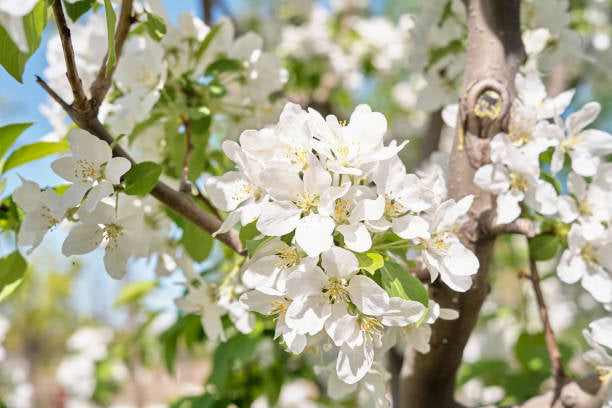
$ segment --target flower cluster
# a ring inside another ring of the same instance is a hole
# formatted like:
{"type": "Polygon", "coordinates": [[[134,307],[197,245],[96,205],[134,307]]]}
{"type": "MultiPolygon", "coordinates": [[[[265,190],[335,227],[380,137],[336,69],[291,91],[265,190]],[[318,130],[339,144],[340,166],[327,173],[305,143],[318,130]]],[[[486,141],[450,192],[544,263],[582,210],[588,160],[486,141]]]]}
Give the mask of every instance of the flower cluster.
{"type": "MultiPolygon", "coordinates": [[[[386,266],[381,265],[383,274],[364,271],[363,259],[376,255],[381,259],[391,250],[420,250],[420,260],[429,270],[432,281],[439,277],[454,290],[463,291],[468,289],[479,265],[476,256],[461,244],[457,234],[464,216],[471,206],[472,197],[443,201],[431,180],[407,173],[397,154],[406,143],[384,145],[383,138],[387,128],[386,118],[366,105],[357,106],[348,123],[330,115],[326,119],[313,109],[306,111],[296,104],[287,103],[276,127],[242,132],[239,143],[227,141],[222,145],[226,155],[236,163],[237,169],[218,177],[210,177],[204,185],[211,200],[218,208],[230,212],[218,233],[228,231],[239,222],[243,227],[252,223],[260,235],[254,237],[255,248],[241,270],[242,285],[249,290],[240,297],[240,302],[251,310],[275,318],[277,338],[281,336],[290,351],[297,353],[312,349],[333,349],[337,351],[336,376],[346,384],[355,384],[366,376],[374,362],[375,350],[382,349],[384,334],[395,344],[392,328],[404,329],[414,334],[411,341],[419,350],[426,351],[429,332],[424,328],[440,316],[439,307],[431,300],[422,303],[392,290],[386,282],[399,278],[386,266]]],[[[207,289],[202,281],[190,294],[207,289]]]]}
{"type": "Polygon", "coordinates": [[[508,132],[498,134],[491,142],[491,163],[480,167],[474,177],[474,184],[497,195],[497,224],[506,224],[512,222],[525,212],[525,205],[538,214],[545,216],[557,215],[562,223],[571,224],[567,238],[568,247],[561,256],[558,271],[560,279],[568,284],[581,280],[583,286],[598,301],[605,304],[612,303],[612,260],[609,249],[612,245],[609,223],[612,212],[610,205],[612,166],[604,161],[604,156],[612,152],[612,135],[600,130],[588,128],[600,112],[600,105],[595,102],[588,103],[562,120],[559,116],[567,109],[574,91],[567,91],[554,98],[549,98],[537,73],[531,72],[524,76],[519,74],[516,79],[518,97],[514,104],[508,132]],[[564,167],[567,162],[567,195],[555,188],[556,177],[564,167]],[[545,167],[541,168],[542,160],[548,160],[545,167]]]}
{"type": "Polygon", "coordinates": [[[121,206],[116,206],[117,193],[115,191],[119,186],[121,176],[127,172],[131,165],[127,159],[117,157],[113,158],[110,146],[105,142],[82,130],[72,129],[67,136],[70,147],[70,154],[56,159],[51,166],[55,173],[71,183],[60,196],[56,189],[49,188],[42,191],[37,183],[22,178],[22,185],[13,193],[13,199],[26,214],[18,234],[18,242],[23,247],[28,247],[28,254],[39,245],[47,232],[65,220],[77,223],[71,229],[62,246],[62,251],[65,256],[89,253],[104,244],[105,250],[104,262],[107,272],[114,278],[121,278],[125,273],[128,259],[133,256],[146,256],[146,244],[140,235],[142,224],[142,212],[132,203],[126,200],[121,206]]]}

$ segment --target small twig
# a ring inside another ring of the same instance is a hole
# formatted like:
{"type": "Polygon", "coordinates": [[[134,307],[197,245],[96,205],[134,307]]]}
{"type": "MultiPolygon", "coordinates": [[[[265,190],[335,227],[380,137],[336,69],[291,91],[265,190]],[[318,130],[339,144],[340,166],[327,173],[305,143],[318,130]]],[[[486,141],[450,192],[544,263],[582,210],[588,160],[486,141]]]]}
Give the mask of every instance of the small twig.
{"type": "Polygon", "coordinates": [[[69,111],[73,111],[73,107],[65,101],[52,89],[49,86],[39,75],[35,75],[36,81],[49,95],[53,99],[68,113],[70,114],[69,111]]]}
{"type": "Polygon", "coordinates": [[[179,189],[179,191],[190,194],[191,192],[191,186],[188,179],[189,163],[190,158],[192,152],[194,148],[191,138],[191,118],[186,118],[182,121],[185,129],[186,149],[182,167],[182,171],[179,189]]]}
{"type": "Polygon", "coordinates": [[[197,196],[210,210],[219,220],[223,220],[223,219],[217,209],[210,201],[206,196],[204,196],[200,189],[199,189],[196,184],[195,188],[197,193],[197,196]]]}
{"type": "MultiPolygon", "coordinates": [[[[203,230],[211,234],[217,231],[221,225],[222,221],[205,211],[187,195],[171,188],[160,180],[150,194],[170,209],[196,225],[203,230]]],[[[39,77],[36,81],[63,107],[74,122],[81,128],[112,145],[114,139],[96,116],[91,114],[90,110],[80,112],[65,104],[49,86],[39,77]]],[[[241,255],[246,255],[246,251],[242,247],[237,231],[231,230],[226,233],[216,235],[216,238],[241,255]]],[[[123,157],[129,160],[132,165],[136,164],[135,160],[118,144],[113,147],[113,156],[118,157],[123,157]]]]}
{"type": "Polygon", "coordinates": [[[211,26],[212,24],[212,8],[214,1],[215,0],[202,0],[202,6],[204,21],[206,25],[211,26]]]}
{"type": "Polygon", "coordinates": [[[429,114],[429,121],[426,134],[422,144],[421,155],[421,162],[427,160],[431,154],[439,148],[439,143],[443,125],[442,115],[441,114],[442,110],[439,109],[429,114]]]}
{"type": "Polygon", "coordinates": [[[529,259],[530,273],[528,277],[532,283],[538,306],[540,316],[544,329],[545,338],[549,357],[551,361],[552,371],[555,382],[555,394],[558,395],[567,378],[563,368],[560,351],[551,325],[549,320],[547,308],[541,288],[540,283],[540,278],[538,273],[536,261],[530,256],[529,259]]]}
{"type": "Polygon", "coordinates": [[[86,110],[87,98],[84,92],[81,79],[77,70],[74,51],[71,40],[71,33],[66,21],[63,10],[61,1],[54,1],[52,6],[62,45],[67,70],[66,75],[72,90],[74,98],[74,102],[73,104],[77,110],[86,110]]]}
{"type": "Polygon", "coordinates": [[[115,34],[115,52],[117,58],[115,64],[107,75],[106,72],[106,66],[108,55],[108,51],[104,58],[95,80],[90,87],[91,103],[93,108],[96,113],[112,84],[112,77],[116,68],[118,65],[123,46],[129,33],[130,26],[134,21],[131,15],[132,11],[132,6],[133,0],[123,0],[115,34]]]}
{"type": "Polygon", "coordinates": [[[533,238],[535,235],[535,227],[532,221],[526,218],[519,218],[507,224],[496,224],[495,215],[495,211],[489,213],[489,220],[486,224],[488,231],[485,231],[486,234],[495,236],[503,234],[514,234],[523,235],[528,238],[533,238]]]}

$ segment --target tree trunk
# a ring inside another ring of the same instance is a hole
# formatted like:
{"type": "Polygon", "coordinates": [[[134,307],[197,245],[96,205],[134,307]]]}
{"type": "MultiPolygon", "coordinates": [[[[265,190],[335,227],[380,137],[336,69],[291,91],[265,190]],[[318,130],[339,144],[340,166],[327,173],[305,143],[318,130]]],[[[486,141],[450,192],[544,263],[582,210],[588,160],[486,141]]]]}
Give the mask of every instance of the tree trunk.
{"type": "Polygon", "coordinates": [[[473,175],[479,167],[489,161],[489,141],[500,131],[506,129],[511,108],[515,95],[514,78],[524,57],[520,28],[519,0],[492,1],[488,0],[464,0],[467,11],[468,27],[467,59],[457,125],[457,131],[450,160],[448,181],[450,198],[457,200],[469,194],[474,194],[475,199],[462,232],[463,243],[476,254],[480,263],[480,268],[469,291],[463,293],[455,292],[438,280],[430,288],[430,296],[443,307],[459,310],[460,318],[453,321],[438,320],[432,327],[431,350],[428,354],[417,353],[410,359],[406,359],[402,370],[401,407],[420,408],[447,408],[459,406],[454,399],[455,376],[461,362],[463,350],[476,323],[481,306],[489,290],[487,277],[495,236],[488,228],[494,209],[494,196],[480,190],[473,184],[473,175]]]}

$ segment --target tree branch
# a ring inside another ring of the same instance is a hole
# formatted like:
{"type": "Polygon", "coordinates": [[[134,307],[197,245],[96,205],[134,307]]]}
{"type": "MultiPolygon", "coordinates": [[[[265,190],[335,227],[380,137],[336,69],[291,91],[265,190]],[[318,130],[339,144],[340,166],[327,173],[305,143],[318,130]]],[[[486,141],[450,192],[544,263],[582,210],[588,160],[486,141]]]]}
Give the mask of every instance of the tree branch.
{"type": "Polygon", "coordinates": [[[438,150],[441,133],[443,125],[442,115],[441,112],[443,110],[439,109],[429,114],[429,121],[426,133],[422,144],[421,157],[421,161],[426,160],[434,151],[438,150]]]}
{"type": "Polygon", "coordinates": [[[514,234],[523,235],[528,238],[533,238],[535,235],[535,227],[531,219],[519,218],[507,224],[497,224],[495,218],[494,212],[490,212],[491,216],[488,221],[484,225],[486,230],[482,233],[493,235],[493,236],[505,234],[514,234]]]}
{"type": "Polygon", "coordinates": [[[486,0],[464,0],[467,10],[468,28],[467,62],[464,76],[457,130],[449,165],[449,196],[456,200],[472,193],[475,198],[462,231],[462,242],[475,253],[480,263],[480,269],[474,277],[471,289],[463,293],[454,292],[439,280],[430,285],[430,296],[443,307],[457,310],[461,318],[451,321],[439,320],[432,326],[431,349],[427,354],[415,353],[414,358],[405,360],[401,407],[420,408],[453,408],[458,406],[454,399],[455,375],[461,363],[463,350],[476,324],[481,306],[489,290],[488,273],[495,235],[487,232],[490,214],[494,209],[494,197],[489,193],[478,189],[473,182],[474,174],[478,168],[489,160],[489,142],[499,131],[505,129],[515,93],[514,79],[524,55],[520,30],[519,0],[492,1],[486,0]]]}
{"type": "MultiPolygon", "coordinates": [[[[150,194],[170,209],[193,223],[211,235],[221,227],[222,221],[207,212],[194,202],[189,195],[174,190],[160,180],[150,194]]],[[[61,99],[41,78],[37,76],[37,82],[64,108],[66,112],[77,125],[100,139],[112,144],[114,139],[99,121],[94,111],[90,109],[83,111],[78,111],[61,99]]],[[[233,230],[226,233],[217,235],[216,238],[238,253],[244,255],[245,251],[242,247],[237,231],[233,230]]],[[[132,165],[136,164],[135,160],[118,144],[113,149],[113,155],[117,157],[123,157],[129,160],[132,165]]]]}
{"type": "Polygon", "coordinates": [[[538,306],[540,316],[544,330],[545,338],[548,352],[551,363],[553,377],[555,381],[555,394],[559,395],[560,390],[567,377],[563,369],[559,348],[555,338],[553,330],[549,320],[547,308],[541,288],[539,275],[538,273],[536,261],[530,255],[529,259],[530,271],[528,278],[532,283],[538,306]]]}
{"type": "Polygon", "coordinates": [[[201,5],[202,3],[202,9],[204,21],[206,25],[211,26],[212,26],[212,8],[214,1],[215,0],[202,0],[201,5]]]}
{"type": "Polygon", "coordinates": [[[195,189],[197,193],[197,196],[218,219],[222,220],[222,218],[216,207],[212,204],[208,198],[202,194],[201,190],[199,189],[197,185],[196,184],[195,189]]]}
{"type": "Polygon", "coordinates": [[[85,110],[86,106],[87,98],[83,90],[82,81],[79,76],[76,64],[74,51],[71,40],[71,33],[65,18],[61,1],[54,1],[52,6],[61,42],[67,69],[66,75],[73,93],[74,100],[73,104],[76,110],[85,110]]]}
{"type": "Polygon", "coordinates": [[[112,83],[112,76],[115,70],[118,65],[123,46],[128,35],[130,27],[133,22],[132,15],[131,17],[133,0],[123,0],[115,35],[115,45],[116,61],[107,76],[106,71],[106,65],[108,57],[108,51],[104,58],[95,80],[90,87],[89,92],[91,96],[90,101],[93,109],[97,112],[112,83]]]}

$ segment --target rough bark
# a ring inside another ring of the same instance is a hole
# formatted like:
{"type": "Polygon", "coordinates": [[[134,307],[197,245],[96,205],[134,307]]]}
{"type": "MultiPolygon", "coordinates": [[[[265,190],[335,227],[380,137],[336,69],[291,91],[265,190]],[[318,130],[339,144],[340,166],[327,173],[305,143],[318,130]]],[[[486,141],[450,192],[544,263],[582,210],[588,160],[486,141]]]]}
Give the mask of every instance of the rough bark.
{"type": "Polygon", "coordinates": [[[455,376],[461,362],[463,350],[476,323],[481,306],[489,290],[487,279],[495,235],[489,228],[491,214],[494,208],[494,198],[489,194],[478,189],[473,183],[474,172],[482,165],[489,161],[489,142],[494,135],[507,126],[511,106],[515,95],[514,79],[524,54],[520,33],[519,0],[492,1],[486,0],[464,0],[467,11],[468,27],[467,61],[461,98],[457,130],[449,166],[449,198],[458,199],[473,193],[475,199],[462,233],[464,244],[476,254],[480,263],[480,268],[469,291],[462,293],[455,292],[439,281],[430,286],[430,296],[444,307],[452,308],[459,311],[460,318],[453,321],[438,320],[432,327],[431,350],[428,354],[415,353],[414,358],[405,360],[401,407],[420,408],[446,408],[459,406],[454,399],[455,376]]]}

